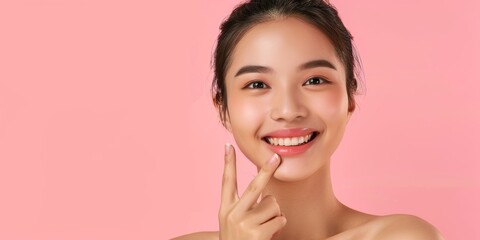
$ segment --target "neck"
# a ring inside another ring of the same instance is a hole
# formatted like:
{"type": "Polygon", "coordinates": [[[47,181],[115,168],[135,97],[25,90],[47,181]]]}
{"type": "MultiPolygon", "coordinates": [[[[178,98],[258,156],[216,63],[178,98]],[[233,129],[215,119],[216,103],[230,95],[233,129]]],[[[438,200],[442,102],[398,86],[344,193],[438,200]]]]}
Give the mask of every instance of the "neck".
{"type": "Polygon", "coordinates": [[[269,182],[261,196],[274,195],[278,203],[287,220],[287,225],[271,239],[279,240],[284,239],[323,239],[336,234],[340,231],[339,220],[341,214],[347,207],[338,201],[334,195],[331,181],[329,165],[325,165],[310,177],[296,182],[285,182],[272,178],[269,182]]]}

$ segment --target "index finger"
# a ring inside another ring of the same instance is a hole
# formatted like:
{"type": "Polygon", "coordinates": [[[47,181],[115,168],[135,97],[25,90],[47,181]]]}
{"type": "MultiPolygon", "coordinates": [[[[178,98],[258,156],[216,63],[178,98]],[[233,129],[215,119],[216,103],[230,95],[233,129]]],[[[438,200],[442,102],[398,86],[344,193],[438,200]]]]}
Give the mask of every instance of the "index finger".
{"type": "Polygon", "coordinates": [[[280,157],[275,153],[273,157],[264,164],[257,175],[248,186],[247,188],[241,197],[238,203],[238,208],[246,211],[252,207],[255,204],[261,193],[273,175],[275,171],[278,167],[280,162],[280,157]]]}
{"type": "Polygon", "coordinates": [[[235,151],[232,145],[226,142],[225,147],[225,163],[222,182],[221,203],[221,207],[226,205],[230,205],[235,203],[238,199],[237,186],[236,161],[235,156],[235,151]]]}

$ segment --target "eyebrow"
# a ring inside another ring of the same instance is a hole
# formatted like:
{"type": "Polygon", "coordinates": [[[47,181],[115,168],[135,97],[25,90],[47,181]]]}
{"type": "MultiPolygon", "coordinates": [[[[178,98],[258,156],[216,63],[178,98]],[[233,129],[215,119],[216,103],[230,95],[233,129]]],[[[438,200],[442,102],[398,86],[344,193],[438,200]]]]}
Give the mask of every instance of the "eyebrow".
{"type": "Polygon", "coordinates": [[[242,74],[251,73],[267,73],[272,72],[272,69],[268,67],[256,65],[247,65],[238,70],[234,77],[236,77],[242,74]]]}
{"type": "MultiPolygon", "coordinates": [[[[236,77],[243,74],[250,73],[269,73],[273,71],[271,68],[265,66],[255,65],[248,65],[239,69],[235,75],[235,77],[236,77]]],[[[337,70],[335,66],[330,62],[326,60],[322,59],[316,59],[318,60],[314,60],[301,64],[298,69],[299,70],[304,70],[312,68],[321,67],[325,67],[330,68],[334,70],[337,70]]]]}
{"type": "Polygon", "coordinates": [[[330,68],[334,70],[337,70],[335,66],[330,62],[326,60],[322,59],[317,59],[319,60],[313,60],[300,65],[299,70],[304,70],[312,68],[321,67],[325,67],[330,68]]]}

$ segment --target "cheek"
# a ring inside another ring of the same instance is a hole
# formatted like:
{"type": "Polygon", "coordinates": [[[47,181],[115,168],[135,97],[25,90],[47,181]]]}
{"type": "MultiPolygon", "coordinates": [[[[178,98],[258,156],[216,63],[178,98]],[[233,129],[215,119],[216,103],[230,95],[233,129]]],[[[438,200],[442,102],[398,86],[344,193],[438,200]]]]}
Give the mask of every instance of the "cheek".
{"type": "Polygon", "coordinates": [[[323,117],[326,129],[325,130],[325,137],[323,140],[327,146],[325,151],[322,152],[326,156],[330,156],[334,153],[344,134],[348,120],[348,98],[346,92],[340,90],[334,91],[324,95],[322,100],[319,103],[320,107],[317,109],[323,117]]]}
{"type": "Polygon", "coordinates": [[[231,131],[237,145],[243,154],[253,163],[259,166],[256,158],[258,154],[259,141],[263,141],[258,138],[258,131],[264,122],[266,115],[268,112],[268,105],[260,98],[255,98],[237,95],[232,95],[228,103],[231,131]]]}
{"type": "Polygon", "coordinates": [[[321,111],[321,115],[323,116],[325,121],[334,121],[338,123],[339,118],[347,117],[348,107],[348,100],[347,95],[345,90],[338,89],[334,91],[330,91],[327,93],[320,96],[315,102],[314,108],[318,111],[321,111]]]}
{"type": "Polygon", "coordinates": [[[264,119],[265,115],[268,111],[267,104],[262,103],[262,99],[243,96],[241,95],[232,94],[231,98],[229,100],[228,105],[231,125],[234,135],[238,135],[239,134],[243,135],[247,134],[250,135],[258,129],[264,119]]]}

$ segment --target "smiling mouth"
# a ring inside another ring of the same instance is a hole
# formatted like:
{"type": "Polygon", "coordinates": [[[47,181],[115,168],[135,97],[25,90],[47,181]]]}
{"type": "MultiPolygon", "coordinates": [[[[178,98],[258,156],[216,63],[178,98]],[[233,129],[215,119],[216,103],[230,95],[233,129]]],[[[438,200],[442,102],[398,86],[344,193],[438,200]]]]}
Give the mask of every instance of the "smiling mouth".
{"type": "Polygon", "coordinates": [[[298,146],[306,144],[314,139],[319,133],[315,131],[311,133],[304,136],[287,138],[267,137],[262,138],[262,140],[273,146],[298,146]]]}

